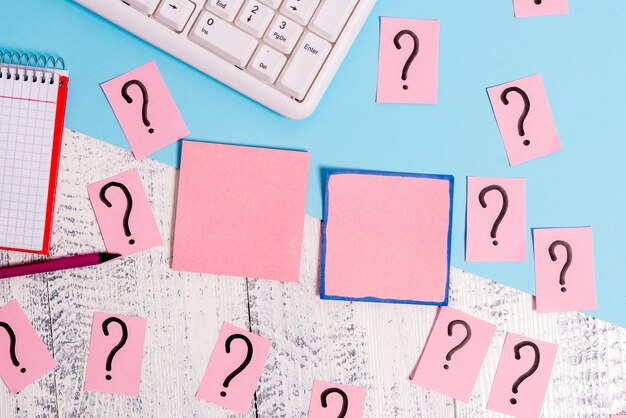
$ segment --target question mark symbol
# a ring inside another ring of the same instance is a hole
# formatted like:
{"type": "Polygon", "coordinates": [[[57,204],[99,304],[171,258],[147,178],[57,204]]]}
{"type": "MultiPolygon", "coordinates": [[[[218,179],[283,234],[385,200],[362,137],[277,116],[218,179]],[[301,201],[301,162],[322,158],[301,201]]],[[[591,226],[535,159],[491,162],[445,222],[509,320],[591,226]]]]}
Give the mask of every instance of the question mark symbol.
{"type": "MultiPolygon", "coordinates": [[[[520,349],[526,346],[532,347],[534,351],[534,359],[533,364],[530,369],[519,377],[514,383],[512,387],[512,392],[517,395],[519,386],[522,382],[536,372],[538,368],[540,360],[540,352],[538,347],[535,343],[528,341],[522,341],[514,346],[515,359],[520,360],[521,358],[520,349]]],[[[515,398],[510,398],[510,403],[514,405],[518,402],[515,398]]]]}
{"type": "Polygon", "coordinates": [[[500,212],[493,225],[491,231],[490,236],[494,239],[492,243],[495,246],[497,246],[499,241],[495,240],[498,228],[506,213],[508,208],[509,202],[508,196],[505,189],[498,185],[490,185],[481,190],[479,194],[479,202],[483,208],[487,208],[487,204],[485,200],[485,197],[488,192],[495,190],[501,194],[502,198],[502,206],[500,212]]]}
{"type": "MultiPolygon", "coordinates": [[[[565,285],[565,276],[572,262],[572,249],[570,244],[565,241],[561,240],[556,240],[550,245],[549,250],[549,254],[552,261],[557,261],[557,257],[555,252],[556,246],[563,246],[566,250],[566,261],[563,266],[560,273],[560,278],[559,283],[563,286],[565,285]]],[[[568,290],[564,287],[561,287],[561,292],[565,292],[568,290]]]]}
{"type": "MultiPolygon", "coordinates": [[[[106,365],[106,370],[111,373],[112,367],[112,362],[114,357],[121,348],[126,344],[128,337],[128,333],[126,324],[120,319],[115,317],[108,317],[102,324],[102,329],[105,336],[109,336],[108,327],[110,323],[114,322],[120,325],[122,332],[122,336],[120,340],[116,346],[111,350],[107,358],[106,365]]],[[[105,376],[106,380],[111,380],[111,376],[112,375],[108,374],[105,376]]]]}
{"type": "MultiPolygon", "coordinates": [[[[130,214],[132,210],[133,202],[132,197],[127,187],[123,184],[118,182],[112,181],[103,186],[100,191],[99,196],[101,200],[107,207],[112,208],[112,203],[107,199],[106,194],[107,190],[112,187],[116,187],[120,189],[124,194],[127,201],[126,209],[124,214],[123,221],[123,226],[126,237],[131,237],[131,233],[129,225],[129,220],[130,214]]],[[[132,245],[135,243],[135,239],[130,239],[128,244],[132,245]]]]}
{"type": "MultiPolygon", "coordinates": [[[[453,330],[454,326],[458,325],[462,325],[466,330],[466,334],[463,340],[459,344],[454,347],[447,353],[446,358],[447,361],[451,361],[452,355],[463,347],[468,343],[471,338],[472,332],[470,327],[468,323],[463,320],[453,320],[448,324],[447,333],[450,338],[453,334],[453,330]]],[[[447,370],[449,369],[449,366],[446,364],[442,367],[447,370]]]]}
{"type": "Polygon", "coordinates": [[[320,396],[321,400],[321,404],[323,408],[327,408],[328,404],[327,403],[327,397],[332,393],[336,393],[340,395],[342,399],[342,406],[339,414],[336,418],[343,418],[346,416],[348,408],[348,397],[345,392],[338,388],[332,387],[334,388],[329,388],[323,391],[320,396]]]}
{"type": "MultiPolygon", "coordinates": [[[[4,328],[9,336],[10,343],[9,350],[12,363],[15,367],[19,367],[20,363],[17,358],[15,351],[16,342],[16,338],[15,334],[10,325],[4,322],[0,322],[0,328],[4,328]]],[[[20,370],[21,374],[26,372],[26,368],[21,368],[20,370]]]]}
{"type": "Polygon", "coordinates": [[[542,4],[542,0],[534,0],[534,2],[536,5],[540,5],[542,4]]]}
{"type": "MultiPolygon", "coordinates": [[[[247,367],[251,360],[253,355],[253,347],[251,341],[245,335],[239,334],[232,334],[226,339],[225,343],[225,347],[226,353],[230,353],[231,349],[231,344],[233,340],[237,339],[241,339],[246,343],[247,349],[247,353],[245,358],[241,365],[232,372],[227,376],[223,383],[223,388],[228,388],[231,381],[235,377],[240,373],[247,367]]],[[[224,397],[228,396],[227,395],[226,391],[220,392],[220,396],[224,397]]]]}
{"type": "MultiPolygon", "coordinates": [[[[400,38],[405,35],[409,35],[413,40],[413,49],[411,53],[407,59],[404,65],[401,78],[403,81],[407,81],[407,74],[410,67],[414,59],[417,55],[419,51],[419,39],[416,34],[409,30],[405,29],[396,34],[393,40],[395,46],[399,51],[402,47],[400,43],[400,38]]],[[[404,91],[408,89],[408,85],[404,84],[403,87],[404,91]]]]}
{"type": "MultiPolygon", "coordinates": [[[[147,89],[144,84],[138,80],[134,79],[126,82],[123,86],[121,90],[122,97],[123,97],[129,105],[134,101],[128,93],[128,90],[131,85],[135,85],[139,87],[141,91],[143,100],[142,105],[142,121],[145,126],[148,127],[150,126],[150,121],[148,120],[147,113],[148,99],[149,101],[147,89]]],[[[148,131],[149,133],[153,133],[155,129],[149,128],[148,131]]]]}
{"type": "MultiPolygon", "coordinates": [[[[514,92],[520,95],[522,99],[524,104],[524,108],[522,113],[519,118],[517,127],[519,136],[525,136],[524,123],[527,116],[530,110],[530,101],[526,92],[521,89],[517,87],[509,87],[502,91],[500,98],[505,105],[509,105],[509,101],[507,96],[510,92],[514,92]]],[[[530,140],[527,139],[523,141],[523,145],[527,146],[530,144],[530,140]]]]}

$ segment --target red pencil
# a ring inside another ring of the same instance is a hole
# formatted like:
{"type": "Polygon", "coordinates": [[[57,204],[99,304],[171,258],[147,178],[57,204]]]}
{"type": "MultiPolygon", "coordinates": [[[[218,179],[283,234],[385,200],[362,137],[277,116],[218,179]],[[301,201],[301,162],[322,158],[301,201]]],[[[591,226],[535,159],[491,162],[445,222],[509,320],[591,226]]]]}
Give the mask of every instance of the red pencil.
{"type": "Polygon", "coordinates": [[[103,263],[121,256],[121,254],[103,253],[92,253],[87,254],[63,257],[59,258],[23,264],[8,266],[0,268],[0,279],[55,271],[95,265],[103,263]]]}

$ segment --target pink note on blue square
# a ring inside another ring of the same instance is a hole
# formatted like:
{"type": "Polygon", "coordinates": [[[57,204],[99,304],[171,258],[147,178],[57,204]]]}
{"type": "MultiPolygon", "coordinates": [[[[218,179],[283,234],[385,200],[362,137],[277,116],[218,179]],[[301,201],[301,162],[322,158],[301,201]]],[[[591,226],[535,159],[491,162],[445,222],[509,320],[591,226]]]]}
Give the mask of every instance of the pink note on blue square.
{"type": "Polygon", "coordinates": [[[557,15],[564,15],[568,14],[568,4],[569,0],[514,0],[514,7],[515,17],[519,18],[526,17],[557,15]]]}

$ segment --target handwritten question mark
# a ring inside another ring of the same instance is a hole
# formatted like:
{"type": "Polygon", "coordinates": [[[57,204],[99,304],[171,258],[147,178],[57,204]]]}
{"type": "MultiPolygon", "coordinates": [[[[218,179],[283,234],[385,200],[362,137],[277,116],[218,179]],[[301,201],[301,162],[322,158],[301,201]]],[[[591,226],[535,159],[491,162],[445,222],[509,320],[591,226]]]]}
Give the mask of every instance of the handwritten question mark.
{"type": "Polygon", "coordinates": [[[338,388],[332,387],[334,388],[329,388],[323,391],[320,396],[321,400],[321,404],[323,408],[327,408],[328,404],[327,403],[327,397],[332,393],[336,393],[340,395],[342,399],[342,406],[339,415],[337,415],[337,418],[343,418],[346,416],[348,408],[348,397],[345,392],[338,388]]]}
{"type": "MultiPolygon", "coordinates": [[[[515,359],[520,361],[521,357],[520,352],[521,348],[528,346],[533,348],[534,352],[534,357],[533,364],[530,369],[519,377],[514,383],[512,387],[512,392],[517,395],[519,386],[522,382],[535,373],[538,368],[540,360],[540,352],[538,347],[535,343],[528,341],[522,341],[514,346],[515,359]]],[[[517,401],[514,397],[509,400],[511,404],[515,405],[517,401]]]]}
{"type": "MultiPolygon", "coordinates": [[[[556,240],[550,245],[549,250],[549,254],[552,261],[557,261],[557,257],[555,252],[556,246],[563,246],[566,250],[566,261],[563,266],[560,273],[560,278],[559,283],[563,286],[565,285],[565,276],[572,262],[572,249],[570,244],[565,241],[561,240],[556,240]]],[[[561,292],[565,292],[568,290],[564,287],[561,287],[561,292]]]]}
{"type": "MultiPolygon", "coordinates": [[[[120,340],[116,346],[111,350],[107,358],[106,365],[106,371],[111,372],[112,368],[112,362],[114,357],[121,348],[126,344],[128,337],[128,332],[126,324],[120,319],[115,317],[108,317],[102,324],[102,329],[105,336],[109,336],[108,325],[114,322],[120,325],[122,332],[122,336],[120,340]]],[[[105,375],[106,380],[111,380],[112,376],[109,374],[105,375]]]]}
{"type": "MultiPolygon", "coordinates": [[[[466,334],[462,341],[451,349],[446,355],[446,360],[451,362],[452,355],[455,353],[467,344],[471,338],[472,334],[471,328],[467,322],[463,320],[453,320],[448,324],[447,333],[450,338],[453,334],[453,328],[457,325],[462,325],[466,330],[466,334]]],[[[448,363],[442,367],[447,370],[449,369],[448,363]]]]}
{"type": "MultiPolygon", "coordinates": [[[[141,91],[143,100],[142,105],[142,122],[146,127],[150,127],[150,122],[148,119],[147,114],[148,100],[149,102],[148,94],[147,90],[144,84],[138,80],[134,79],[126,82],[123,86],[121,90],[122,97],[125,99],[128,104],[131,104],[133,101],[132,97],[128,94],[128,90],[131,85],[135,85],[139,87],[141,91]]],[[[149,128],[148,130],[149,134],[154,132],[154,128],[149,128]]]]}
{"type": "MultiPolygon", "coordinates": [[[[127,187],[123,184],[118,182],[113,181],[106,184],[102,187],[100,191],[99,196],[101,200],[107,207],[112,208],[112,203],[107,199],[106,194],[107,190],[112,187],[116,187],[120,189],[124,193],[127,203],[126,208],[123,219],[123,226],[126,237],[131,237],[131,231],[129,225],[129,218],[132,210],[133,204],[132,196],[129,191],[127,187]]],[[[135,243],[135,239],[130,239],[128,244],[132,245],[135,243]]]]}
{"type": "MultiPolygon", "coordinates": [[[[407,78],[407,74],[410,67],[413,61],[418,54],[419,50],[419,39],[417,35],[413,32],[409,30],[405,29],[396,34],[393,40],[395,46],[399,51],[402,47],[400,43],[400,38],[405,35],[409,35],[413,40],[413,49],[411,53],[407,59],[403,67],[401,79],[406,82],[407,78]]],[[[408,85],[404,84],[403,87],[404,91],[408,89],[408,85]]]]}
{"type": "Polygon", "coordinates": [[[542,4],[542,0],[534,0],[534,2],[536,5],[540,5],[542,4]]]}
{"type": "MultiPolygon", "coordinates": [[[[245,369],[251,361],[253,354],[253,346],[250,340],[245,335],[241,334],[232,334],[226,339],[225,343],[225,347],[226,353],[230,353],[231,349],[231,344],[233,340],[237,339],[241,339],[246,343],[247,349],[247,353],[245,358],[243,362],[232,372],[227,376],[223,383],[223,388],[228,388],[231,381],[235,377],[245,369]]],[[[227,392],[223,391],[219,395],[223,397],[227,396],[227,392]]]]}
{"type": "MultiPolygon", "coordinates": [[[[522,99],[524,104],[524,108],[518,120],[517,128],[519,136],[525,136],[524,123],[527,116],[530,110],[530,101],[528,96],[525,91],[524,91],[518,87],[509,87],[502,91],[500,98],[505,105],[509,105],[509,101],[507,96],[510,92],[514,92],[520,95],[522,99]]],[[[526,139],[522,142],[526,146],[530,145],[530,140],[526,139]]]]}
{"type": "MultiPolygon", "coordinates": [[[[16,338],[15,334],[10,325],[4,322],[0,322],[0,327],[5,329],[9,337],[10,343],[9,347],[9,351],[12,363],[15,367],[19,367],[20,363],[17,358],[15,350],[16,342],[16,338]]],[[[26,368],[21,368],[20,370],[21,374],[26,372],[26,368]]]]}
{"type": "Polygon", "coordinates": [[[494,239],[498,236],[497,235],[497,230],[505,215],[508,209],[509,201],[507,193],[505,189],[498,185],[490,185],[481,190],[479,194],[479,202],[483,208],[487,208],[487,203],[485,199],[486,194],[494,190],[498,191],[502,197],[502,206],[500,212],[498,216],[493,224],[490,235],[494,240],[492,242],[494,246],[498,246],[498,241],[494,239]]]}

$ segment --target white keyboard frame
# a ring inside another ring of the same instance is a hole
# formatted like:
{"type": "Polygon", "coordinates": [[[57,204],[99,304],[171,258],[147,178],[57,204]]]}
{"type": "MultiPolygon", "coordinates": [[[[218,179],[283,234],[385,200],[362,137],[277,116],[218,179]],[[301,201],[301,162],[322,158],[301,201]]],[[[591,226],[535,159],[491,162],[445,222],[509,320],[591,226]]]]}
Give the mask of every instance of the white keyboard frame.
{"type": "Polygon", "coordinates": [[[73,0],[81,5],[188,64],[278,113],[291,119],[304,119],[313,113],[340,65],[374,6],[376,0],[359,0],[338,39],[308,92],[302,101],[298,101],[284,94],[273,85],[269,84],[242,70],[215,54],[188,39],[188,34],[204,7],[205,1],[193,1],[196,5],[194,11],[181,33],[174,32],[162,23],[119,0],[73,0]]]}

